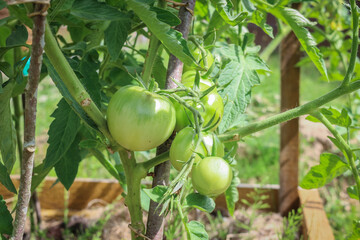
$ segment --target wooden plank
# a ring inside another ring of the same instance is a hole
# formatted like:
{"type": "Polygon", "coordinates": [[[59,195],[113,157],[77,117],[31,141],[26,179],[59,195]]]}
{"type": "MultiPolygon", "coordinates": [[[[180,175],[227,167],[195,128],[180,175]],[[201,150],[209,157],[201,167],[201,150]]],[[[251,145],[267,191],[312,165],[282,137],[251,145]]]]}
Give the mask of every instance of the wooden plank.
{"type": "Polygon", "coordinates": [[[300,199],[300,203],[303,208],[304,221],[303,232],[304,239],[315,240],[325,239],[328,240],[334,240],[334,236],[328,220],[325,212],[323,206],[323,202],[321,198],[317,189],[310,190],[298,189],[300,199]]]}
{"type": "MultiPolygon", "coordinates": [[[[116,180],[96,179],[76,179],[75,181],[69,190],[68,203],[68,209],[73,211],[80,210],[87,208],[88,204],[94,200],[98,200],[103,202],[110,203],[120,196],[123,190],[116,180]]],[[[61,183],[54,184],[57,178],[53,177],[47,177],[38,190],[38,195],[41,205],[41,209],[52,209],[65,210],[65,189],[61,183]]],[[[14,194],[8,191],[5,187],[0,184],[0,196],[1,194],[10,206],[14,200],[14,194]]],[[[16,188],[19,186],[19,176],[12,176],[12,179],[16,188]]]]}
{"type": "MultiPolygon", "coordinates": [[[[280,190],[279,194],[280,204],[279,208],[281,216],[285,216],[293,209],[298,208],[298,179],[299,139],[299,120],[297,118],[290,121],[280,124],[280,190]]],[[[300,44],[294,33],[290,33],[281,43],[280,47],[281,53],[281,110],[282,112],[295,107],[299,105],[300,73],[300,68],[295,66],[300,60],[300,44]]]]}
{"type": "MultiPolygon", "coordinates": [[[[238,184],[239,199],[244,199],[248,201],[250,203],[254,203],[253,198],[249,195],[252,193],[256,193],[255,189],[257,189],[258,193],[263,196],[267,196],[267,198],[262,202],[269,205],[269,207],[270,208],[264,209],[264,211],[273,212],[277,212],[278,210],[279,185],[268,185],[246,184],[240,184],[239,186],[238,184]]],[[[227,209],[225,197],[226,196],[222,195],[216,198],[216,206],[219,210],[220,209],[226,210],[227,209]]],[[[240,201],[239,200],[236,204],[236,208],[238,208],[245,205],[240,201]]]]}

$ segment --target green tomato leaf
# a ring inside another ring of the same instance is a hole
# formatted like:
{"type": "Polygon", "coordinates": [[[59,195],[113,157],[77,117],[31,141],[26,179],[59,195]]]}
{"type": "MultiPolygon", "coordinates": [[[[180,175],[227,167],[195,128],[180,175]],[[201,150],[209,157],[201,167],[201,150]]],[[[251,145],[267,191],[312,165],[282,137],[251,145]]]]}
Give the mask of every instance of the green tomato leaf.
{"type": "Polygon", "coordinates": [[[52,166],[45,168],[44,165],[46,164],[42,163],[40,164],[34,168],[33,172],[34,172],[32,179],[31,186],[31,190],[32,192],[36,190],[36,189],[49,173],[53,167],[54,166],[52,166]]]}
{"type": "MultiPolygon", "coordinates": [[[[346,149],[344,147],[336,138],[328,136],[328,138],[338,149],[342,151],[345,156],[347,156],[346,153],[346,149]]],[[[340,159],[346,164],[347,164],[347,161],[344,159],[340,159]]]]}
{"type": "Polygon", "coordinates": [[[290,26],[293,31],[294,32],[303,48],[317,68],[322,75],[328,80],[328,76],[326,66],[322,55],[320,51],[316,46],[317,44],[308,29],[305,28],[313,24],[299,12],[295,9],[283,7],[277,7],[275,8],[266,8],[267,11],[283,21],[290,26]]]}
{"type": "Polygon", "coordinates": [[[147,196],[151,197],[149,198],[155,202],[159,203],[165,193],[168,189],[168,187],[166,186],[159,185],[154,188],[150,189],[143,189],[147,196]]]}
{"type": "Polygon", "coordinates": [[[51,0],[51,5],[48,11],[49,12],[48,17],[49,22],[50,22],[60,13],[66,11],[70,11],[75,0],[53,0],[52,2],[51,0]]]}
{"type": "Polygon", "coordinates": [[[235,205],[239,200],[239,195],[238,188],[237,188],[240,183],[240,179],[236,176],[234,176],[232,180],[231,184],[225,193],[225,197],[227,205],[228,210],[231,216],[233,216],[235,209],[235,205]]]}
{"type": "Polygon", "coordinates": [[[55,118],[51,124],[48,133],[49,137],[48,141],[49,145],[44,162],[44,167],[47,168],[52,167],[62,159],[72,144],[81,125],[79,117],[76,114],[70,107],[64,99],[63,97],[59,102],[56,110],[52,113],[51,117],[55,118]]]}
{"type": "Polygon", "coordinates": [[[256,9],[254,5],[251,1],[252,0],[242,0],[243,5],[247,11],[249,11],[251,13],[255,11],[256,9]]]}
{"type": "Polygon", "coordinates": [[[14,126],[11,112],[10,101],[13,89],[15,85],[14,81],[10,81],[3,89],[1,94],[0,92],[0,147],[1,157],[5,167],[8,173],[10,174],[16,160],[16,142],[17,138],[16,133],[14,126]]]}
{"type": "Polygon", "coordinates": [[[13,219],[11,215],[11,214],[7,208],[6,203],[2,196],[0,195],[0,234],[6,234],[11,235],[13,230],[13,224],[12,226],[13,219]]]}
{"type": "Polygon", "coordinates": [[[100,2],[96,0],[76,0],[73,5],[71,9],[71,14],[80,18],[86,19],[89,20],[96,20],[100,21],[107,20],[113,20],[128,19],[127,15],[108,5],[104,3],[100,2]]]}
{"type": "Polygon", "coordinates": [[[92,50],[92,51],[87,52],[80,62],[79,70],[83,77],[80,80],[83,85],[96,105],[100,108],[101,106],[101,94],[100,92],[101,86],[99,82],[99,78],[97,70],[100,68],[99,55],[97,51],[96,50],[92,50]]]}
{"type": "Polygon", "coordinates": [[[347,110],[344,107],[341,111],[341,113],[337,110],[333,108],[329,107],[331,108],[325,109],[326,108],[320,109],[320,111],[332,124],[343,127],[348,127],[351,125],[352,121],[349,115],[347,110]]]}
{"type": "Polygon", "coordinates": [[[150,10],[156,12],[156,15],[159,20],[171,26],[176,26],[180,24],[181,22],[179,18],[171,12],[167,10],[161,8],[155,7],[150,7],[150,10]]]}
{"type": "Polygon", "coordinates": [[[32,19],[28,17],[26,10],[26,8],[20,5],[20,4],[18,5],[10,5],[7,7],[10,13],[10,17],[11,16],[23,23],[27,26],[31,28],[32,28],[33,24],[33,23],[32,19]]]}
{"type": "Polygon", "coordinates": [[[82,108],[71,95],[65,85],[49,60],[45,55],[43,61],[43,62],[46,66],[49,74],[51,78],[62,95],[66,101],[68,103],[75,113],[91,127],[97,131],[97,127],[93,120],[88,117],[88,116],[82,108]]]}
{"type": "Polygon", "coordinates": [[[209,238],[209,237],[203,224],[197,221],[190,221],[190,222],[185,225],[187,225],[187,229],[190,236],[190,240],[208,240],[209,238]]]}
{"type": "Polygon", "coordinates": [[[150,208],[150,199],[148,195],[144,192],[144,189],[141,189],[140,195],[141,201],[141,206],[143,210],[148,212],[150,208]]]}
{"type": "Polygon", "coordinates": [[[206,212],[210,213],[214,210],[216,205],[214,200],[213,199],[201,194],[197,193],[192,193],[188,195],[187,194],[185,201],[185,206],[189,207],[193,207],[198,209],[204,212],[206,212]]]}
{"type": "Polygon", "coordinates": [[[210,19],[209,25],[208,27],[209,31],[208,32],[213,30],[215,31],[219,31],[219,29],[225,28],[229,27],[216,10],[212,15],[210,19]]]}
{"type": "Polygon", "coordinates": [[[20,45],[24,45],[26,42],[28,38],[28,33],[26,27],[23,25],[16,25],[10,36],[6,39],[6,46],[8,47],[20,45]]]}
{"type": "Polygon", "coordinates": [[[351,199],[352,198],[358,200],[359,200],[359,196],[358,192],[357,187],[358,186],[355,185],[351,186],[347,188],[347,192],[351,199]]]}
{"type": "Polygon", "coordinates": [[[57,176],[59,180],[64,186],[67,190],[69,190],[74,181],[78,171],[79,164],[82,159],[79,147],[80,139],[81,138],[77,137],[76,138],[63,156],[55,165],[55,171],[57,176]]]}
{"type": "Polygon", "coordinates": [[[0,62],[0,71],[5,74],[8,78],[13,78],[14,74],[12,66],[7,62],[0,62]]]}
{"type": "Polygon", "coordinates": [[[79,147],[87,149],[95,148],[97,149],[106,147],[102,144],[102,143],[96,140],[92,139],[88,139],[80,141],[79,146],[79,147]]]}
{"type": "Polygon", "coordinates": [[[233,5],[231,1],[229,0],[211,0],[211,4],[215,7],[216,10],[226,23],[231,24],[229,25],[235,26],[244,21],[247,16],[247,13],[245,12],[241,12],[235,15],[233,13],[233,5]]]}
{"type": "Polygon", "coordinates": [[[163,22],[157,18],[157,13],[150,10],[150,6],[142,0],[127,0],[128,5],[135,13],[147,26],[150,30],[162,43],[168,50],[185,64],[189,66],[197,67],[195,60],[192,56],[188,48],[186,40],[183,37],[181,33],[173,29],[167,24],[163,22]]]}
{"type": "Polygon", "coordinates": [[[164,67],[163,59],[159,56],[157,56],[153,65],[153,67],[152,74],[155,79],[156,83],[157,82],[160,89],[164,89],[165,87],[167,70],[165,66],[164,67]]]}
{"type": "Polygon", "coordinates": [[[194,10],[194,14],[195,16],[199,16],[208,20],[209,20],[209,16],[210,16],[209,12],[208,1],[204,0],[197,0],[195,6],[194,10]]]}
{"type": "MultiPolygon", "coordinates": [[[[340,113],[338,110],[331,107],[329,108],[322,108],[319,110],[332,124],[343,127],[350,127],[352,123],[352,121],[347,110],[344,108],[343,108],[340,113]]],[[[312,116],[308,116],[306,119],[313,122],[320,122],[318,119],[312,116]]]]}
{"type": "Polygon", "coordinates": [[[223,62],[229,62],[221,72],[218,81],[219,84],[225,88],[219,93],[225,102],[223,118],[219,126],[219,132],[222,133],[239,122],[238,119],[242,120],[244,118],[241,117],[250,101],[251,95],[251,90],[253,86],[260,84],[260,80],[256,70],[270,71],[264,61],[254,54],[255,50],[250,48],[246,49],[247,53],[245,55],[240,46],[234,45],[225,45],[223,44],[213,52],[220,55],[223,62]]]}
{"type": "Polygon", "coordinates": [[[327,153],[323,153],[320,157],[320,164],[313,167],[311,169],[305,176],[301,182],[300,187],[307,189],[319,188],[331,182],[333,179],[342,174],[347,170],[348,170],[348,166],[340,158],[340,157],[334,154],[327,153]]]}
{"type": "Polygon", "coordinates": [[[104,32],[104,40],[106,45],[108,49],[108,53],[109,53],[112,60],[115,61],[119,58],[121,51],[121,49],[127,39],[128,33],[131,27],[131,23],[130,18],[128,19],[124,19],[113,21],[111,22],[109,26],[104,32]]]}
{"type": "Polygon", "coordinates": [[[255,24],[261,28],[266,34],[272,38],[274,38],[273,32],[273,28],[269,25],[266,23],[267,15],[259,11],[255,11],[252,16],[252,20],[251,22],[255,24]]]}
{"type": "Polygon", "coordinates": [[[8,170],[0,161],[0,183],[6,187],[9,191],[14,193],[17,194],[17,192],[15,186],[14,186],[12,181],[8,172],[8,170]]]}

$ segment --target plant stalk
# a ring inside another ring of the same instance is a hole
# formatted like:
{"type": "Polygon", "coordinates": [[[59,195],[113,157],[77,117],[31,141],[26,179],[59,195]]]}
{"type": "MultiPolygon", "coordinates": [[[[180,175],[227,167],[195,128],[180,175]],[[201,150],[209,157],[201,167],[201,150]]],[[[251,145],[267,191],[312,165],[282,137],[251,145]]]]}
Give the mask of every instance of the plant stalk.
{"type": "Polygon", "coordinates": [[[158,155],[155,157],[149,160],[138,164],[138,166],[142,166],[142,168],[146,170],[146,172],[150,170],[151,168],[156,166],[164,162],[169,160],[169,151],[167,151],[163,153],[158,155]]]}
{"type": "Polygon", "coordinates": [[[224,142],[239,141],[243,137],[278,124],[284,122],[285,122],[303,115],[308,114],[325,104],[341,96],[352,92],[360,89],[360,80],[356,80],[358,81],[353,82],[346,86],[341,85],[337,88],[330,92],[312,101],[300,106],[281,113],[277,114],[266,119],[249,124],[243,127],[240,127],[220,135],[219,134],[219,139],[224,142]]]}
{"type": "Polygon", "coordinates": [[[345,151],[346,155],[347,155],[348,163],[353,174],[356,183],[358,196],[359,198],[359,203],[360,201],[360,178],[359,173],[357,169],[355,161],[353,156],[354,156],[353,152],[351,148],[344,139],[341,135],[330,122],[329,120],[320,113],[319,112],[315,112],[311,114],[313,116],[323,123],[338,141],[345,151]]]}
{"type": "Polygon", "coordinates": [[[143,215],[141,205],[141,199],[140,195],[142,174],[137,173],[137,166],[133,151],[121,150],[119,152],[120,156],[125,172],[127,187],[128,191],[125,199],[125,203],[128,208],[130,214],[131,220],[131,225],[129,226],[132,231],[132,240],[143,240],[143,233],[145,233],[145,226],[143,222],[143,215]]]}
{"type": "MultiPolygon", "coordinates": [[[[155,60],[159,47],[161,44],[161,42],[157,39],[155,35],[152,35],[150,39],[149,46],[149,50],[148,50],[144,65],[142,77],[146,87],[148,87],[152,71],[155,60]]],[[[166,1],[164,0],[159,0],[157,6],[157,7],[161,8],[165,8],[166,6],[166,1]]]]}
{"type": "Polygon", "coordinates": [[[355,0],[350,0],[351,7],[352,21],[353,27],[352,32],[353,30],[352,40],[352,44],[350,60],[348,68],[346,74],[342,83],[344,86],[348,85],[351,79],[352,75],[354,71],[356,62],[358,49],[359,39],[359,15],[357,11],[357,7],[356,2],[355,0]]]}
{"type": "MultiPolygon", "coordinates": [[[[147,224],[147,229],[146,236],[153,240],[163,240],[163,230],[164,226],[163,221],[163,215],[160,216],[161,208],[157,202],[151,201],[150,206],[147,224]]],[[[183,63],[173,55],[170,55],[165,86],[166,89],[170,89],[177,88],[177,86],[172,79],[180,82],[183,69],[183,63]]],[[[182,23],[175,28],[182,33],[184,39],[188,39],[189,30],[191,26],[192,19],[192,15],[187,9],[195,10],[194,9],[196,0],[182,0],[182,2],[187,4],[187,8],[181,7],[179,11],[179,17],[182,23]]],[[[154,171],[155,175],[153,181],[152,187],[159,185],[169,185],[169,181],[170,169],[171,166],[169,160],[156,166],[154,171]]],[[[174,136],[173,134],[164,144],[158,147],[157,152],[157,156],[169,150],[171,145],[172,140],[174,136]]]]}
{"type": "Polygon", "coordinates": [[[42,14],[40,12],[43,8],[43,4],[35,4],[34,11],[40,13],[33,17],[33,37],[31,59],[29,71],[29,80],[26,89],[25,95],[24,128],[24,140],[23,157],[21,165],[20,185],[13,232],[11,239],[15,240],[19,240],[23,239],[26,219],[31,193],[31,183],[33,171],[35,151],[35,135],[36,117],[37,95],[37,91],[40,75],[42,63],[42,57],[44,45],[45,23],[46,17],[42,14]]]}
{"type": "Polygon", "coordinates": [[[66,86],[70,93],[80,105],[89,116],[96,124],[101,132],[107,137],[112,145],[116,145],[108,129],[106,120],[101,112],[92,100],[90,96],[85,89],[67,61],[58,45],[56,40],[51,31],[50,27],[48,23],[46,23],[45,32],[45,42],[46,44],[44,49],[50,61],[66,86]]]}
{"type": "Polygon", "coordinates": [[[15,118],[15,126],[17,138],[17,142],[19,157],[19,159],[22,159],[23,144],[22,140],[21,131],[21,123],[20,125],[22,114],[23,116],[23,110],[22,106],[21,95],[20,95],[13,97],[14,112],[15,118]]]}

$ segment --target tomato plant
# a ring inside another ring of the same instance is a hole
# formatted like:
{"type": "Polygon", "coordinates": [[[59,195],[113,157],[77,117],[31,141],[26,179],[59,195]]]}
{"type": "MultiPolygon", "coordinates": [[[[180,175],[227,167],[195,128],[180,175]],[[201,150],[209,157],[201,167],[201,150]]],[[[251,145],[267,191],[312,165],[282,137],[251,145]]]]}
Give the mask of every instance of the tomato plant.
{"type": "Polygon", "coordinates": [[[201,156],[211,156],[224,157],[224,148],[222,144],[215,134],[208,132],[202,132],[202,139],[199,145],[196,147],[198,136],[192,127],[187,127],[178,132],[171,146],[169,155],[172,166],[176,169],[180,171],[184,163],[188,161],[193,153],[195,153],[195,158],[194,163],[200,162],[201,156]]]}
{"type": "Polygon", "coordinates": [[[164,97],[148,91],[143,88],[136,86],[127,86],[119,89],[110,100],[107,112],[107,121],[110,132],[114,138],[119,144],[127,149],[134,151],[145,151],[156,147],[163,143],[172,133],[174,129],[176,120],[175,111],[171,101],[164,97]]]}
{"type": "Polygon", "coordinates": [[[215,197],[225,192],[230,185],[233,175],[232,170],[230,166],[223,158],[217,157],[206,157],[198,162],[194,167],[192,171],[192,182],[195,189],[200,193],[210,197],[215,197]]]}

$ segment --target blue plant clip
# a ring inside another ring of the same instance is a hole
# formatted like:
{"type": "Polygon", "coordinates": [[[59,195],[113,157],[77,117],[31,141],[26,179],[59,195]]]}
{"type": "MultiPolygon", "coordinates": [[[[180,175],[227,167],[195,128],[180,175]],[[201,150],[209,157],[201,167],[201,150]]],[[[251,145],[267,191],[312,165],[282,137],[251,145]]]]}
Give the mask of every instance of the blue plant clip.
{"type": "MultiPolygon", "coordinates": [[[[30,56],[23,70],[23,76],[26,76],[24,77],[28,76],[28,72],[30,65],[30,61],[31,57],[30,56]]],[[[25,57],[21,60],[23,60],[27,57],[25,57]]]]}

